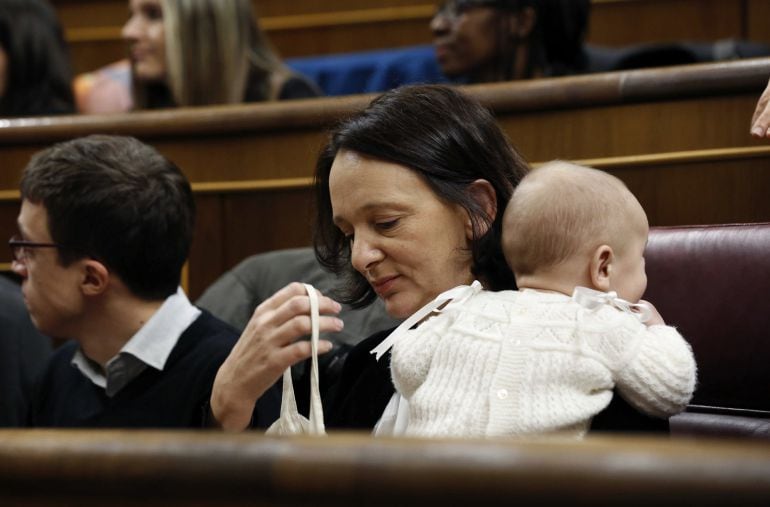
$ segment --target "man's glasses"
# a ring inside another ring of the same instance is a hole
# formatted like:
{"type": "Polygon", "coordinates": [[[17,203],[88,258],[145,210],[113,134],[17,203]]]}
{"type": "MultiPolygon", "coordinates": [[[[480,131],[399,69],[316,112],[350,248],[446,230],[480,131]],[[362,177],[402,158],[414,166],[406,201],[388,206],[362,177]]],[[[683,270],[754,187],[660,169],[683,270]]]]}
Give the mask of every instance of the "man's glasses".
{"type": "Polygon", "coordinates": [[[27,259],[28,250],[36,248],[60,248],[61,245],[54,243],[44,243],[27,241],[22,239],[17,236],[13,236],[8,242],[9,247],[11,251],[13,260],[17,262],[22,262],[27,259]]]}
{"type": "Polygon", "coordinates": [[[499,7],[502,1],[498,0],[449,0],[442,3],[438,8],[436,16],[442,16],[450,21],[454,21],[469,10],[476,7],[499,7]]]}

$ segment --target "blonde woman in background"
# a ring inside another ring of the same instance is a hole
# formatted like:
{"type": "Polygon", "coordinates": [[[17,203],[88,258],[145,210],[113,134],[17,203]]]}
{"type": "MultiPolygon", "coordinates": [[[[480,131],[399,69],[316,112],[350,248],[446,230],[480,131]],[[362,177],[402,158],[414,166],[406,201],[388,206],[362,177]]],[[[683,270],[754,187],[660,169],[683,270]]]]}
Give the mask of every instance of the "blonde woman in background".
{"type": "Polygon", "coordinates": [[[320,96],[320,90],[306,78],[293,72],[284,65],[259,27],[250,0],[129,0],[129,17],[122,30],[122,38],[128,42],[130,74],[126,72],[125,64],[113,65],[79,79],[76,85],[80,111],[90,113],[118,112],[134,110],[280,100],[320,96]]]}
{"type": "Polygon", "coordinates": [[[257,24],[250,0],[130,0],[130,17],[123,29],[123,38],[128,41],[133,73],[133,87],[136,109],[234,103],[311,97],[320,94],[315,86],[283,65],[257,24]]]}

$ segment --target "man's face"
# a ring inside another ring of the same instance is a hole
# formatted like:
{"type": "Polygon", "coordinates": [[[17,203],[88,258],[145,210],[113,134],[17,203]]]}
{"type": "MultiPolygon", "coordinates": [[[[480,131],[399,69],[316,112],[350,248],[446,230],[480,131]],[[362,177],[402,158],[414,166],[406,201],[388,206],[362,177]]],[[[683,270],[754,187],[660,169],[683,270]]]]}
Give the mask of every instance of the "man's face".
{"type": "MultiPolygon", "coordinates": [[[[59,261],[59,248],[46,248],[24,247],[13,264],[13,271],[22,278],[22,292],[33,323],[45,335],[60,338],[74,338],[81,323],[83,312],[83,301],[80,289],[84,275],[82,262],[76,261],[65,268],[59,261]]],[[[48,222],[48,212],[42,204],[35,204],[25,199],[22,203],[18,221],[19,232],[22,240],[38,243],[52,243],[48,222]]]]}

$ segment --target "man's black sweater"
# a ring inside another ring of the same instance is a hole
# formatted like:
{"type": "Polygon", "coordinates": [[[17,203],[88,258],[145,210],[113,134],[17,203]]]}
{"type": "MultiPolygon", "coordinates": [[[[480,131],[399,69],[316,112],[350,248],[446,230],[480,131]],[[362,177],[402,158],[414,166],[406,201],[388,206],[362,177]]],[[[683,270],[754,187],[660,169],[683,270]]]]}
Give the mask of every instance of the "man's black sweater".
{"type": "MultiPolygon", "coordinates": [[[[237,340],[236,330],[205,311],[184,331],[173,349],[162,371],[149,367],[111,398],[107,396],[104,389],[95,385],[76,368],[70,364],[77,347],[75,342],[66,343],[56,351],[37,388],[30,416],[30,425],[39,427],[198,428],[205,426],[208,420],[209,400],[215,375],[237,340]]],[[[281,393],[277,386],[273,386],[259,400],[255,410],[253,423],[254,427],[266,427],[278,418],[281,393]]]]}

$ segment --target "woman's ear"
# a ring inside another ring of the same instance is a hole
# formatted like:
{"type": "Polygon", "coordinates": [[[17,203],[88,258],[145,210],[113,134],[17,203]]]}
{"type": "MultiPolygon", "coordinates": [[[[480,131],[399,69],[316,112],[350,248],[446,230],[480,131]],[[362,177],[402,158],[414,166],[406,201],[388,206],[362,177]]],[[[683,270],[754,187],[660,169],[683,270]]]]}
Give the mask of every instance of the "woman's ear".
{"type": "Polygon", "coordinates": [[[497,196],[494,188],[489,181],[482,179],[477,179],[468,186],[468,192],[470,196],[489,219],[486,221],[482,215],[481,220],[473,220],[470,215],[467,216],[466,225],[466,237],[470,240],[475,237],[483,236],[488,230],[495,218],[497,213],[497,196]]]}
{"type": "Polygon", "coordinates": [[[612,269],[612,265],[614,261],[614,253],[611,247],[607,245],[601,245],[595,249],[591,257],[590,266],[590,280],[594,289],[604,292],[609,292],[611,285],[610,280],[612,269]]]}
{"type": "Polygon", "coordinates": [[[110,273],[106,266],[97,260],[91,259],[83,260],[84,264],[84,271],[83,278],[81,282],[81,289],[84,295],[89,296],[95,296],[103,293],[108,287],[110,280],[110,273]]]}
{"type": "Polygon", "coordinates": [[[517,40],[525,40],[529,38],[534,30],[535,25],[537,21],[537,13],[533,7],[527,7],[515,13],[508,14],[508,21],[509,25],[508,29],[510,34],[517,40]]]}

